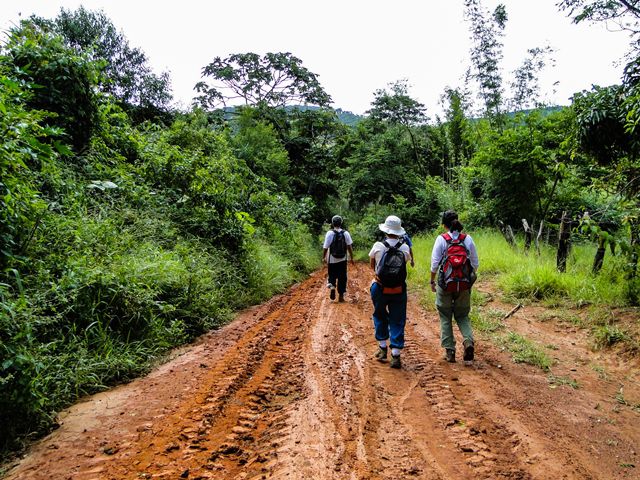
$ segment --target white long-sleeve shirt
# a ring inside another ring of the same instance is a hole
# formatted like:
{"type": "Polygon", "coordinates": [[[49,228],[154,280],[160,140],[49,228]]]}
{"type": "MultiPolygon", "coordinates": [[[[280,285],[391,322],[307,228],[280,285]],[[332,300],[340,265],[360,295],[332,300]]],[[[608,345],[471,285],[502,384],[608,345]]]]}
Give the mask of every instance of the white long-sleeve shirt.
{"type": "MultiPolygon", "coordinates": [[[[437,272],[439,264],[446,252],[447,246],[447,242],[441,234],[436,239],[432,252],[431,261],[431,272],[437,272]]],[[[469,252],[469,259],[474,270],[477,270],[479,265],[479,261],[476,247],[470,235],[466,235],[463,243],[469,252]]],[[[449,233],[453,239],[457,239],[460,234],[457,231],[449,232],[449,233]]]]}

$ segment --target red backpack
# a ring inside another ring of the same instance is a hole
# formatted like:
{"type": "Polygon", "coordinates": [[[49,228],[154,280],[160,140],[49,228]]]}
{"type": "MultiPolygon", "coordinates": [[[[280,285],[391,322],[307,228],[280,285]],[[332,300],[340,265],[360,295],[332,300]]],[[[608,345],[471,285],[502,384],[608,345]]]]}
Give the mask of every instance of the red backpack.
{"type": "Polygon", "coordinates": [[[446,249],[438,269],[438,284],[445,292],[457,292],[470,289],[476,279],[476,275],[469,259],[469,252],[464,244],[467,234],[460,233],[457,239],[453,239],[449,232],[442,235],[447,243],[446,249]]]}

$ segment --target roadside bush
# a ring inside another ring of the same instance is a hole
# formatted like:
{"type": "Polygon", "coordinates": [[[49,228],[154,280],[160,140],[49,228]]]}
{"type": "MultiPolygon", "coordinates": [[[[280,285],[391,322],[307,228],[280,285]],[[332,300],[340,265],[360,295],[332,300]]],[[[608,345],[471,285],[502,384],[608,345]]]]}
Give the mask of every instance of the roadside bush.
{"type": "Polygon", "coordinates": [[[31,108],[51,112],[55,114],[49,117],[48,124],[63,128],[78,153],[87,146],[95,128],[97,116],[97,97],[93,89],[98,80],[98,68],[86,55],[80,54],[65,46],[61,38],[45,31],[29,21],[24,21],[9,31],[9,38],[4,47],[6,53],[5,62],[10,63],[20,75],[22,80],[34,84],[33,94],[27,102],[31,108]]]}

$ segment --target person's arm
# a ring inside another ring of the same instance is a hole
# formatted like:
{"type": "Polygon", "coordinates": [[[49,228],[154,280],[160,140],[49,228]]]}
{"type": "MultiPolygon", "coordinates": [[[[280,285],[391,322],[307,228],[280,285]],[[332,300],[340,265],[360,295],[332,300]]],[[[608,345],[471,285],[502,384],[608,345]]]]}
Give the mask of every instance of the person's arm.
{"type": "Polygon", "coordinates": [[[376,255],[380,250],[379,245],[382,245],[377,242],[372,246],[372,247],[369,253],[370,262],[370,266],[373,271],[375,272],[376,268],[376,255]]]}
{"type": "Polygon", "coordinates": [[[438,266],[443,254],[443,249],[447,244],[441,236],[437,236],[432,252],[431,262],[430,283],[431,288],[432,292],[436,292],[436,277],[438,266]],[[444,241],[446,245],[441,245],[444,241]]]}
{"type": "Polygon", "coordinates": [[[414,257],[413,251],[411,246],[409,247],[410,251],[410,256],[411,258],[410,263],[411,267],[413,267],[415,266],[414,257]]]}
{"type": "Polygon", "coordinates": [[[476,247],[474,242],[472,238],[469,236],[467,236],[468,241],[469,257],[470,262],[475,271],[477,271],[479,266],[479,260],[476,247]]]}
{"type": "Polygon", "coordinates": [[[352,245],[348,245],[347,247],[349,255],[350,255],[351,263],[353,265],[355,265],[354,257],[353,252],[352,245]]]}
{"type": "Polygon", "coordinates": [[[333,232],[334,231],[330,230],[325,234],[325,238],[323,246],[323,255],[322,260],[323,264],[328,262],[328,258],[327,253],[331,244],[331,242],[333,239],[333,232]]]}

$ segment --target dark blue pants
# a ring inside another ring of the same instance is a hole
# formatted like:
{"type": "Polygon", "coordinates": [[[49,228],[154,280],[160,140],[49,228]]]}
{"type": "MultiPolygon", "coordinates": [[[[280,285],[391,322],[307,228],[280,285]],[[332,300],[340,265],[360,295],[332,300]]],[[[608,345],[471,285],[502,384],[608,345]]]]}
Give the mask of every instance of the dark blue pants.
{"type": "Polygon", "coordinates": [[[403,293],[397,294],[382,294],[382,286],[374,282],[370,289],[372,301],[374,306],[373,319],[375,330],[375,338],[379,341],[390,339],[390,347],[401,349],[404,347],[404,334],[406,319],[406,311],[407,299],[406,288],[403,293]]]}

